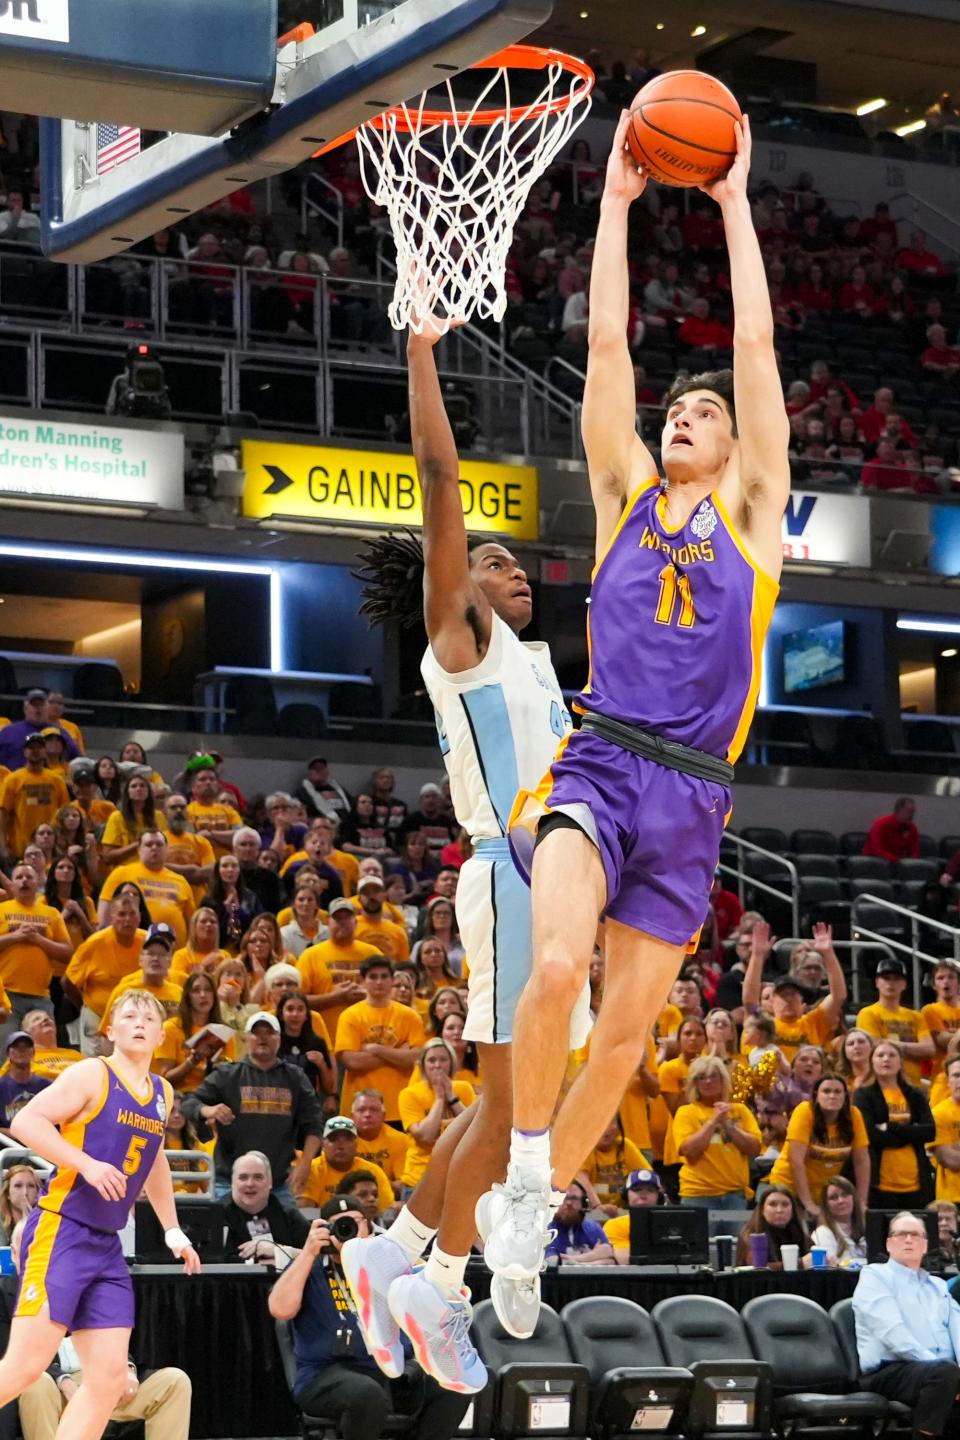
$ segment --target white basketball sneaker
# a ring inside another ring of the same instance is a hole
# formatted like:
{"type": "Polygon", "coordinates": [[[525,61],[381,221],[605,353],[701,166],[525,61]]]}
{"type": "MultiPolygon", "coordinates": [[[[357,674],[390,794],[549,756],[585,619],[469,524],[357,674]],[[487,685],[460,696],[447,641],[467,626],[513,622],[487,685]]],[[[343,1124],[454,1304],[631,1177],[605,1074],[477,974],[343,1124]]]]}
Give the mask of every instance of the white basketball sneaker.
{"type": "Polygon", "coordinates": [[[511,1161],[504,1184],[496,1184],[477,1201],[476,1219],[479,1232],[484,1239],[484,1258],[491,1271],[512,1280],[532,1280],[538,1277],[543,1264],[545,1247],[550,1238],[549,1222],[555,1208],[552,1197],[549,1167],[523,1168],[511,1161]]]}

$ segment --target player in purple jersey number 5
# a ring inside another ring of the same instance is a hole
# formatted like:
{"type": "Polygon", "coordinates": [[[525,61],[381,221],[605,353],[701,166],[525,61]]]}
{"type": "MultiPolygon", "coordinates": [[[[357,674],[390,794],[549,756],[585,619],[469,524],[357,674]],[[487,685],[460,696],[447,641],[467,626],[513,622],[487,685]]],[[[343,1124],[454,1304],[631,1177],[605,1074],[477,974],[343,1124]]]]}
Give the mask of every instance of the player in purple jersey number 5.
{"type": "Polygon", "coordinates": [[[782,516],[789,493],[788,424],[773,343],[773,322],[764,268],[747,197],[750,145],[749,121],[737,127],[737,156],[728,174],[705,189],[721,210],[729,256],[735,321],[733,370],[679,378],[670,392],[661,441],[664,480],[637,431],[633,370],[626,340],[629,296],[627,233],[629,208],[647,183],[629,156],[623,114],[608,164],[591,276],[588,363],[582,426],[597,527],[595,568],[588,624],[590,676],[576,704],[583,725],[563,742],[537,791],[518,795],[509,825],[516,863],[532,871],[534,966],[517,1011],[513,1044],[514,1104],[511,1158],[506,1183],[480,1198],[476,1216],[491,1269],[516,1280],[540,1270],[554,1193],[567,1187],[619,1104],[689,944],[704,921],[723,828],[730,810],[733,763],[742,748],[756,704],[763,641],[779,587],[782,516]],[[552,1122],[564,1074],[570,1013],[587,973],[600,918],[605,919],[606,989],[585,1065],[552,1122]]]}
{"type": "Polygon", "coordinates": [[[19,1292],[7,1350],[0,1363],[0,1405],[8,1403],[42,1375],[69,1331],[81,1361],[84,1380],[63,1411],[57,1433],[61,1440],[98,1440],[128,1380],[128,1343],[134,1320],[133,1289],[118,1237],[141,1190],[148,1197],[164,1230],[167,1245],[189,1274],[200,1272],[200,1259],[179,1227],[169,1166],[163,1151],[166,1120],[173,1094],[168,1083],[150,1072],[151,1058],[161,1039],[164,1011],[150,992],[129,990],[114,1003],[106,1032],[115,1047],[110,1059],[84,1059],[62,1074],[18,1113],[11,1127],[15,1138],[56,1166],[26,1224],[22,1238],[19,1292]]]}

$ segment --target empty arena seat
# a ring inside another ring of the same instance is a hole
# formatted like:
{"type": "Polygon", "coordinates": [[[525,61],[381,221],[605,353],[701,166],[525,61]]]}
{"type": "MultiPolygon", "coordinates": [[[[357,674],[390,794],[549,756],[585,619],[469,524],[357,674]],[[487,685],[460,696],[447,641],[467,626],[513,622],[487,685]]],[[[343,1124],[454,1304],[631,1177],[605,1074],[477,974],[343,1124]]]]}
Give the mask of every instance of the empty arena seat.
{"type": "Polygon", "coordinates": [[[939,851],[937,842],[933,837],[921,832],[919,836],[919,844],[920,858],[937,858],[939,851]]]}
{"type": "Polygon", "coordinates": [[[790,850],[796,855],[808,854],[825,855],[836,855],[838,847],[837,840],[833,833],[825,830],[811,829],[798,829],[793,831],[790,837],[790,850]]]}
{"type": "Polygon", "coordinates": [[[840,838],[840,849],[842,854],[849,856],[860,855],[867,840],[867,832],[861,831],[850,831],[842,834],[840,838]]]}
{"type": "Polygon", "coordinates": [[[935,858],[907,858],[896,862],[893,866],[893,879],[900,881],[937,881],[942,867],[935,858]]]}
{"type": "Polygon", "coordinates": [[[810,854],[804,853],[794,855],[794,862],[798,875],[801,879],[813,877],[828,878],[840,878],[840,862],[838,856],[831,854],[810,854]]]}
{"type": "Polygon", "coordinates": [[[869,894],[896,903],[898,892],[892,881],[888,879],[853,877],[848,882],[851,897],[869,894]]]}
{"type": "Polygon", "coordinates": [[[832,919],[839,907],[846,909],[844,892],[839,880],[835,878],[821,877],[801,878],[799,885],[799,897],[801,912],[801,927],[804,931],[813,923],[819,922],[832,923],[832,919]]]}
{"type": "Polygon", "coordinates": [[[941,836],[939,843],[938,850],[940,857],[949,860],[960,848],[960,835],[952,834],[941,836]]]}
{"type": "Polygon", "coordinates": [[[851,924],[854,930],[859,929],[869,930],[882,937],[894,939],[906,943],[910,937],[910,923],[905,917],[878,905],[861,902],[856,905],[851,915],[851,924]]]}
{"type": "Polygon", "coordinates": [[[591,1296],[566,1305],[561,1316],[573,1359],[588,1368],[591,1388],[591,1433],[599,1440],[612,1440],[640,1429],[646,1433],[664,1433],[681,1429],[694,1382],[688,1368],[667,1365],[654,1324],[648,1313],[628,1299],[612,1296],[591,1296]]]}
{"type": "Polygon", "coordinates": [[[846,868],[848,876],[851,880],[865,880],[869,879],[888,880],[892,878],[892,868],[891,863],[881,857],[867,856],[858,853],[849,855],[846,859],[846,868]]]}
{"type": "Polygon", "coordinates": [[[778,1433],[787,1437],[795,1431],[826,1433],[884,1422],[890,1410],[885,1398],[865,1391],[851,1391],[847,1362],[828,1314],[814,1300],[798,1295],[772,1294],[755,1297],[744,1307],[741,1317],[755,1355],[769,1363],[772,1372],[774,1422],[778,1433]]]}
{"type": "Polygon", "coordinates": [[[867,715],[845,715],[839,720],[830,762],[837,768],[859,770],[887,769],[889,759],[882,729],[877,720],[867,715]]]}
{"type": "Polygon", "coordinates": [[[740,1316],[731,1306],[711,1296],[689,1295],[668,1298],[658,1303],[652,1314],[667,1363],[688,1369],[695,1379],[684,1433],[701,1437],[730,1434],[767,1436],[770,1426],[772,1379],[769,1365],[755,1358],[740,1316]]]}
{"type": "Polygon", "coordinates": [[[495,1379],[493,1402],[493,1432],[504,1440],[512,1440],[535,1433],[546,1436],[583,1437],[587,1435],[590,1379],[587,1367],[573,1360],[562,1321],[552,1308],[542,1304],[534,1335],[520,1342],[503,1330],[489,1299],[475,1308],[472,1335],[478,1351],[495,1379]]]}
{"type": "Polygon", "coordinates": [[[748,827],[741,832],[742,840],[777,854],[784,854],[789,849],[786,834],[781,830],[770,827],[748,827]]]}

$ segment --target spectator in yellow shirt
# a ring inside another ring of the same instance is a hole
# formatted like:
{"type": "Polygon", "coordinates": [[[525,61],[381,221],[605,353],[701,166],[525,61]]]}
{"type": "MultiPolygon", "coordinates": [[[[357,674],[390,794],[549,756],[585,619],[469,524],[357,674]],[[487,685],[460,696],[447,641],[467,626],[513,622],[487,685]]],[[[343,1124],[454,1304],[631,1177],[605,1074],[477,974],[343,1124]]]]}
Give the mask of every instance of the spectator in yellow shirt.
{"type": "Polygon", "coordinates": [[[946,1063],[946,1078],[949,1089],[949,1097],[933,1107],[932,1112],[936,1128],[933,1150],[936,1166],[936,1200],[960,1203],[960,1057],[955,1056],[946,1063]]]}
{"type": "MultiPolygon", "coordinates": [[[[809,1010],[805,1009],[807,990],[795,976],[785,975],[773,982],[770,1004],[776,1027],[775,1042],[789,1062],[804,1043],[823,1045],[837,1032],[847,994],[847,987],[832,941],[832,927],[822,924],[813,926],[813,946],[822,961],[829,986],[827,995],[809,1010]]],[[[744,1010],[748,1013],[761,1005],[763,955],[769,952],[769,924],[759,920],[753,927],[751,956],[744,977],[742,992],[744,1010]]]]}
{"type": "Polygon", "coordinates": [[[191,917],[187,929],[186,945],[174,951],[171,967],[171,977],[180,985],[193,970],[201,969],[212,975],[227,955],[219,946],[219,920],[215,910],[201,904],[191,917]]]}
{"type": "Polygon", "coordinates": [[[169,1081],[182,1095],[195,1090],[218,1061],[232,1061],[236,1059],[236,1044],[233,1038],[226,1041],[214,1034],[206,1035],[192,1045],[187,1042],[212,1024],[223,1025],[213,979],[202,972],[195,972],[186,981],[176,1015],[164,1023],[162,1040],[155,1053],[151,1068],[169,1081]]]}
{"type": "Polygon", "coordinates": [[[99,1032],[105,1036],[109,1016],[118,997],[128,989],[146,990],[154,996],[164,1009],[168,1019],[177,1014],[181,999],[183,986],[169,980],[175,938],[170,927],[162,924],[151,926],[144,939],[141,951],[139,968],[121,979],[114,988],[105,1006],[99,1032]]]}
{"type": "Polygon", "coordinates": [[[167,866],[181,875],[190,884],[197,905],[202,900],[212,877],[215,860],[213,847],[205,837],[196,833],[188,816],[187,801],[183,794],[173,793],[166,798],[163,808],[165,828],[168,840],[167,866]]]}
{"type": "Polygon", "coordinates": [[[918,1086],[921,1082],[923,1060],[932,1058],[935,1052],[935,1045],[923,1015],[919,1012],[902,1006],[901,1001],[907,986],[907,972],[902,962],[892,957],[884,957],[879,961],[875,974],[875,982],[879,997],[877,1002],[860,1010],[856,1018],[856,1026],[878,1040],[883,1039],[892,1041],[900,1051],[903,1062],[903,1076],[911,1085],[918,1086]]]}
{"type": "MultiPolygon", "coordinates": [[[[81,1052],[72,1048],[59,1046],[55,1019],[45,1010],[31,1010],[23,1017],[23,1030],[33,1039],[35,1047],[33,1069],[54,1078],[82,1058],[81,1052]]],[[[5,1073],[6,1066],[0,1073],[5,1073]]]]}
{"type": "Polygon", "coordinates": [[[157,830],[160,822],[156,812],[153,792],[146,774],[135,772],[122,783],[120,806],[107,820],[101,839],[101,851],[104,867],[112,868],[132,862],[137,855],[141,838],[145,832],[157,830]]]}
{"type": "Polygon", "coordinates": [[[408,1150],[413,1142],[409,1135],[386,1124],[384,1100],[379,1091],[374,1089],[362,1089],[354,1094],[350,1115],[357,1129],[357,1164],[371,1163],[380,1167],[388,1177],[398,1197],[400,1192],[400,1181],[408,1150]]]}
{"type": "Polygon", "coordinates": [[[471,1084],[453,1079],[457,1066],[455,1054],[451,1046],[440,1037],[432,1037],[424,1046],[420,1063],[424,1078],[400,1091],[398,1102],[401,1120],[413,1143],[407,1154],[401,1182],[405,1190],[416,1186],[427,1167],[435,1144],[448,1125],[475,1102],[476,1096],[471,1084]]]}
{"type": "Polygon", "coordinates": [[[178,946],[186,945],[187,923],[194,911],[195,904],[189,884],[182,877],[166,867],[167,840],[162,831],[155,828],[144,831],[140,839],[137,862],[114,868],[100,893],[100,923],[105,923],[108,903],[125,880],[135,883],[141,890],[153,924],[168,924],[176,935],[178,946]]]}
{"type": "Polygon", "coordinates": [[[234,807],[219,799],[220,787],[212,757],[204,755],[187,761],[186,772],[192,776],[191,799],[187,807],[188,815],[196,833],[206,839],[218,853],[232,850],[233,833],[242,826],[242,818],[234,807]]]}
{"type": "Polygon", "coordinates": [[[930,1069],[930,1076],[933,1080],[943,1069],[948,1045],[952,1035],[960,1031],[960,970],[951,961],[941,961],[934,969],[932,980],[937,997],[936,1002],[923,1006],[920,1013],[933,1039],[935,1050],[930,1069]]]}
{"type": "Polygon", "coordinates": [[[592,1208],[601,1210],[610,1217],[618,1214],[629,1174],[643,1167],[643,1156],[634,1144],[625,1138],[618,1113],[603,1132],[595,1148],[588,1156],[576,1178],[583,1185],[592,1208]]]}
{"type": "Polygon", "coordinates": [[[339,831],[339,823],[325,817],[319,817],[312,823],[310,828],[324,830],[329,836],[332,848],[326,860],[341,876],[344,897],[351,897],[355,892],[359,877],[359,863],[356,857],[337,847],[337,842],[339,831]]]}
{"type": "Polygon", "coordinates": [[[346,1008],[365,999],[367,991],[359,982],[359,967],[363,960],[380,953],[375,946],[358,942],[356,938],[357,914],[349,900],[341,898],[331,902],[328,917],[329,938],[304,950],[297,960],[302,986],[311,1007],[321,1013],[331,1034],[335,1036],[338,1020],[346,1008]]]}
{"type": "Polygon", "coordinates": [[[389,959],[396,962],[409,959],[410,947],[405,928],[383,918],[384,894],[383,880],[373,874],[361,877],[358,886],[360,913],[356,934],[358,940],[375,945],[389,959]]]}
{"type": "Polygon", "coordinates": [[[76,723],[64,717],[64,695],[60,692],[52,689],[47,696],[47,715],[49,722],[67,733],[73,741],[79,754],[83,755],[85,747],[82,731],[76,723]]]}
{"type": "Polygon", "coordinates": [[[399,1119],[399,1095],[416,1064],[425,1039],[422,1021],[416,1012],[391,1000],[392,966],[388,958],[377,956],[364,961],[359,968],[368,998],[344,1011],[338,1023],[334,1049],[346,1071],[341,1101],[343,1110],[349,1109],[357,1089],[373,1087],[383,1094],[388,1123],[399,1119]]]}
{"type": "Polygon", "coordinates": [[[842,1077],[824,1073],[815,1084],[810,1100],[801,1101],[794,1109],[790,1118],[784,1146],[767,1178],[770,1183],[784,1186],[796,1195],[802,1214],[809,1222],[818,1218],[826,1184],[850,1165],[861,1202],[866,1205],[870,1183],[870,1164],[867,1133],[861,1112],[851,1106],[850,1095],[842,1077]]]}
{"type": "Polygon", "coordinates": [[[86,1056],[102,1053],[98,1037],[101,1020],[114,987],[127,975],[137,969],[146,932],[139,928],[140,906],[133,895],[118,895],[109,906],[109,925],[95,933],[80,945],[72,957],[62,980],[64,994],[72,1003],[81,1007],[81,1051],[86,1056]]]}
{"type": "Polygon", "coordinates": [[[63,776],[47,767],[45,742],[40,734],[27,735],[24,745],[24,766],[13,771],[5,778],[0,796],[0,854],[18,859],[38,826],[45,822],[52,822],[58,810],[69,801],[69,793],[63,776]]]}
{"type": "Polygon", "coordinates": [[[23,1016],[30,1010],[41,1009],[53,1014],[53,1005],[49,992],[54,965],[71,958],[72,945],[62,917],[57,910],[38,899],[38,875],[31,866],[21,863],[15,867],[11,879],[13,898],[0,903],[0,976],[16,1026],[21,1028],[23,1016]]]}
{"type": "Polygon", "coordinates": [[[377,1182],[379,1209],[384,1210],[393,1205],[394,1197],[391,1185],[383,1170],[373,1162],[365,1161],[361,1162],[357,1154],[358,1142],[356,1127],[352,1119],[344,1115],[334,1115],[325,1122],[320,1152],[311,1165],[307,1184],[297,1202],[300,1208],[319,1208],[336,1193],[345,1176],[361,1168],[374,1175],[377,1182]]]}
{"type": "Polygon", "coordinates": [[[624,1204],[628,1211],[628,1215],[619,1215],[607,1221],[603,1228],[609,1242],[613,1247],[615,1261],[619,1264],[629,1264],[630,1254],[630,1209],[655,1207],[662,1203],[664,1196],[661,1179],[650,1167],[635,1169],[627,1178],[626,1187],[622,1197],[624,1204]]]}
{"type": "Polygon", "coordinates": [[[673,1137],[681,1162],[679,1186],[682,1206],[711,1209],[744,1209],[749,1188],[749,1161],[761,1151],[761,1135],[756,1119],[745,1105],[730,1100],[731,1081],[727,1067],[719,1057],[707,1056],[695,1060],[691,1067],[686,1088],[687,1102],[678,1109],[673,1122],[673,1137]]]}

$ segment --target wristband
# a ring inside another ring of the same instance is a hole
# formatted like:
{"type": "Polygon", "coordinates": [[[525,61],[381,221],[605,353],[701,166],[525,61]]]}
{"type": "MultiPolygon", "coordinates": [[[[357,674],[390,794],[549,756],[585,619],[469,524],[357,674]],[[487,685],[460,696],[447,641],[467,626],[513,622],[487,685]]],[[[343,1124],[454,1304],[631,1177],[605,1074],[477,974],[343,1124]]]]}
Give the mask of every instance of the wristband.
{"type": "Polygon", "coordinates": [[[164,1242],[174,1255],[178,1255],[185,1249],[190,1247],[191,1243],[189,1238],[181,1228],[176,1226],[164,1231],[164,1242]]]}

